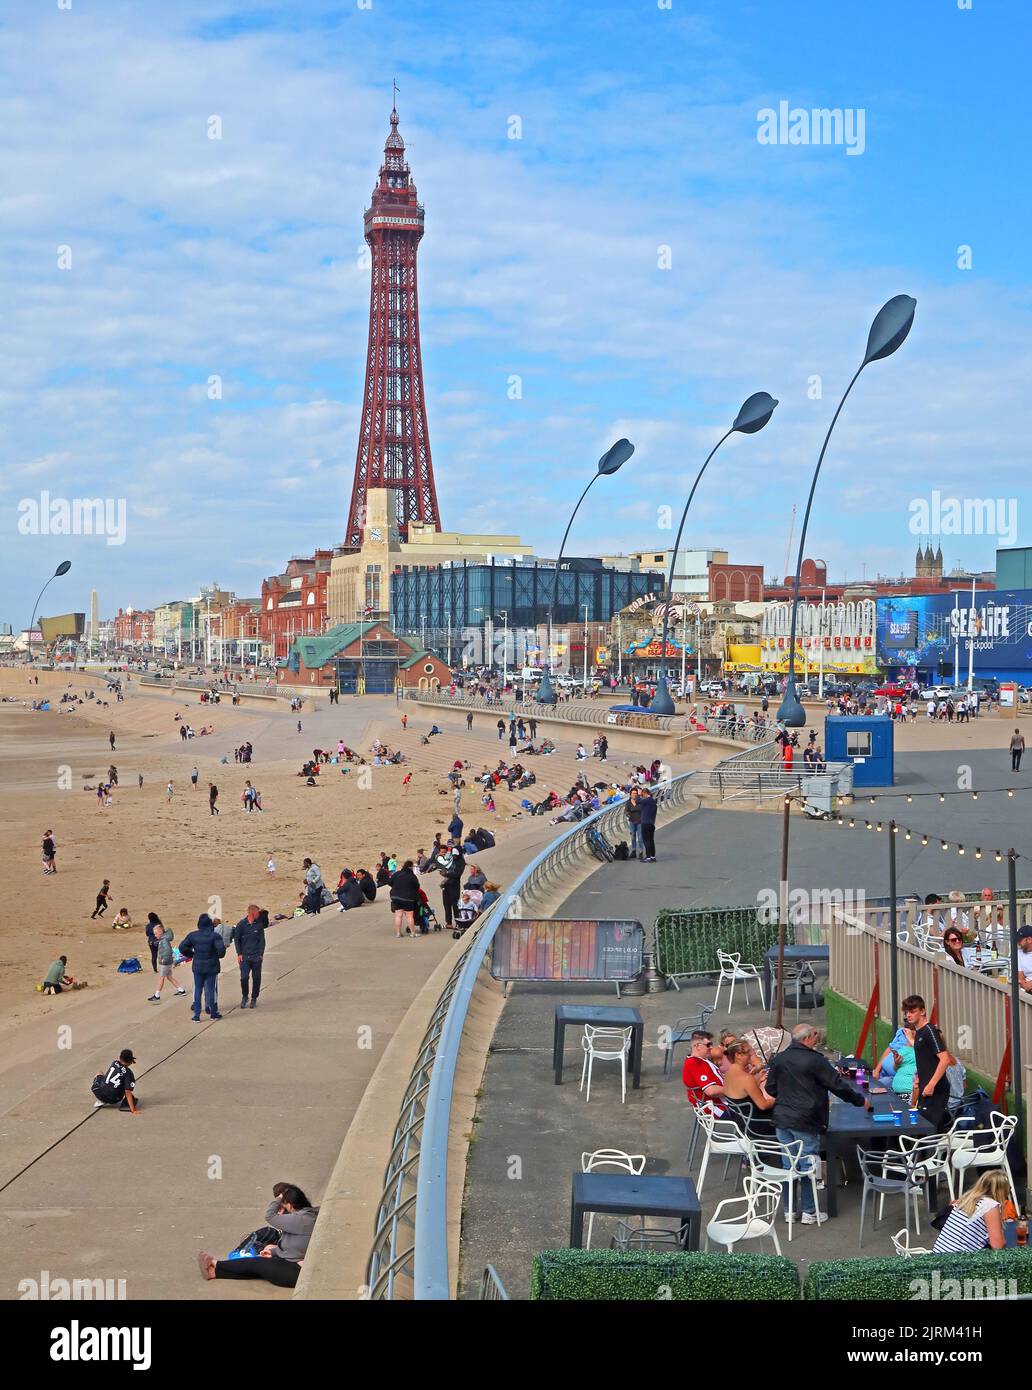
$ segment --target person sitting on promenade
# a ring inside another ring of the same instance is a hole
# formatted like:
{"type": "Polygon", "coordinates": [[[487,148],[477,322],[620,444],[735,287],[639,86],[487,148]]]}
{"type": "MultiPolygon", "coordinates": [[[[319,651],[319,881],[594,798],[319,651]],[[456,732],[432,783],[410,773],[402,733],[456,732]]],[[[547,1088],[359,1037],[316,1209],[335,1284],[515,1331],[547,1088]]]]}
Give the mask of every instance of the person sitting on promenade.
{"type": "MultiPolygon", "coordinates": [[[[723,1078],[711,1058],[712,1033],[698,1028],[691,1033],[689,1051],[682,1069],[682,1081],[686,1088],[688,1100],[696,1109],[705,1101],[717,1102],[725,1095],[723,1078]]],[[[712,1108],[717,1115],[723,1114],[722,1108],[715,1102],[712,1108]]]]}
{"type": "Polygon", "coordinates": [[[264,1220],[279,1238],[267,1242],[257,1255],[217,1261],[204,1251],[198,1253],[198,1265],[205,1280],[220,1278],[263,1279],[280,1287],[295,1288],[319,1212],[301,1189],[292,1184],[278,1183],[273,1188],[273,1199],[266,1209],[264,1220]]]}
{"type": "MultiPolygon", "coordinates": [[[[750,1101],[754,1112],[766,1112],[773,1109],[775,1102],[773,1097],[769,1096],[750,1068],[754,1059],[750,1045],[745,1042],[735,1041],[728,1044],[726,1051],[727,1066],[723,1071],[722,1087],[726,1097],[737,1102],[750,1101]]],[[[770,1119],[754,1115],[750,1125],[750,1132],[757,1137],[774,1138],[774,1126],[770,1119]]]]}
{"type": "Polygon", "coordinates": [[[351,869],[345,867],[341,872],[336,890],[336,895],[342,912],[365,905],[367,900],[366,895],[361,885],[351,869]]]}
{"type": "Polygon", "coordinates": [[[1003,1227],[1003,1208],[1009,1197],[1010,1186],[1007,1174],[1003,1169],[991,1169],[983,1173],[971,1189],[951,1204],[951,1210],[933,1246],[933,1253],[963,1253],[980,1251],[989,1248],[996,1250],[1003,1249],[1006,1243],[1003,1227]]]}
{"type": "Polygon", "coordinates": [[[910,1098],[916,1073],[916,1056],[914,1050],[914,1028],[904,1025],[899,1030],[881,1056],[874,1069],[874,1075],[884,1083],[888,1082],[893,1093],[910,1098]]]}

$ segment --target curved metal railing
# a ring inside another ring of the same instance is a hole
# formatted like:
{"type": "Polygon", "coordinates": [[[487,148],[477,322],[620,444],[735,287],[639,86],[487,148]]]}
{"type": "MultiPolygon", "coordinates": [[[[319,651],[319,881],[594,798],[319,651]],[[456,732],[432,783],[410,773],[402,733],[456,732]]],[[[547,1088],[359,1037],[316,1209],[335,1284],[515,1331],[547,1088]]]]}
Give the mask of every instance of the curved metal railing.
{"type": "MultiPolygon", "coordinates": [[[[530,861],[505,893],[479,920],[440,995],[422,1039],[401,1106],[385,1176],[367,1268],[368,1298],[375,1300],[448,1300],[450,1295],[447,1206],[448,1143],[456,1066],[470,1000],[499,926],[506,917],[528,917],[553,888],[569,882],[569,866],[593,854],[589,832],[614,833],[626,827],[625,798],[582,820],[530,861]]],[[[691,787],[692,772],[655,787],[658,803],[657,815],[665,818],[695,799],[691,787]]]]}
{"type": "MultiPolygon", "coordinates": [[[[526,720],[532,718],[591,724],[601,728],[614,727],[608,722],[613,707],[611,701],[572,701],[554,705],[542,705],[533,701],[517,702],[511,698],[489,700],[460,691],[453,697],[434,691],[419,691],[407,690],[404,698],[435,707],[459,709],[463,711],[476,710],[497,715],[511,713],[526,720]]],[[[656,731],[688,731],[688,721],[685,715],[663,716],[651,715],[648,709],[641,709],[639,717],[643,716],[654,722],[641,726],[656,731]]]]}

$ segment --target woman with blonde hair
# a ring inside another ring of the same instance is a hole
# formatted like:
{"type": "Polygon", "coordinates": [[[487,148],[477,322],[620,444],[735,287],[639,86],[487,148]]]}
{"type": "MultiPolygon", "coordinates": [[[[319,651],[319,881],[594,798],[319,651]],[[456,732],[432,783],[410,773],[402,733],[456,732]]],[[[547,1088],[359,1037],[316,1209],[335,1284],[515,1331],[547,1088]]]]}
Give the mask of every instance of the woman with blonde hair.
{"type": "Polygon", "coordinates": [[[974,1252],[985,1248],[1002,1249],[1005,1245],[1003,1226],[1003,1208],[1009,1197],[1010,1186],[1007,1174],[1003,1169],[991,1169],[982,1174],[971,1190],[951,1204],[952,1209],[935,1242],[932,1253],[953,1253],[974,1252]]]}

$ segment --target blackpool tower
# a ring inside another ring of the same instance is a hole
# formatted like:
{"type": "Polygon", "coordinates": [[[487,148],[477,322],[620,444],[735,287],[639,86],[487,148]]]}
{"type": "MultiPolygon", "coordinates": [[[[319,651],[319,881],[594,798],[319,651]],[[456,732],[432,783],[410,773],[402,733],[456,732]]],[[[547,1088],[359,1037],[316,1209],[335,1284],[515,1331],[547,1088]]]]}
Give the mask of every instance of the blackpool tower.
{"type": "Polygon", "coordinates": [[[440,524],[427,424],[420,345],[417,285],[417,247],[423,235],[424,215],[407,163],[395,103],[377,184],[364,219],[364,236],[371,249],[371,281],[367,358],[362,414],[345,547],[356,550],[362,543],[368,489],[391,489],[396,500],[396,518],[392,518],[400,538],[405,539],[411,521],[440,524]]]}

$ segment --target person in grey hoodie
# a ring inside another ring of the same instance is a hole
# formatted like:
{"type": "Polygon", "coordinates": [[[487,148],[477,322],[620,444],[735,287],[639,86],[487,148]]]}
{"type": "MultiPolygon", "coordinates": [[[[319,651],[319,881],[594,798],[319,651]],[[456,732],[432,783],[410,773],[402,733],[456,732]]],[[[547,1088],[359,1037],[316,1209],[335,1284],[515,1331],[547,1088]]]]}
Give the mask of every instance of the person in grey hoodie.
{"type": "Polygon", "coordinates": [[[205,1280],[221,1278],[263,1279],[281,1287],[295,1288],[320,1208],[312,1205],[302,1190],[291,1184],[277,1183],[273,1189],[274,1196],[265,1213],[265,1223],[280,1233],[278,1242],[265,1245],[258,1256],[218,1261],[204,1251],[198,1253],[198,1265],[205,1280]]]}
{"type": "Polygon", "coordinates": [[[173,972],[174,959],[173,944],[173,933],[159,921],[152,927],[156,946],[156,965],[159,981],[156,992],[148,997],[148,1002],[160,1002],[161,993],[167,979],[175,988],[176,995],[183,996],[188,992],[175,978],[173,972]]]}

